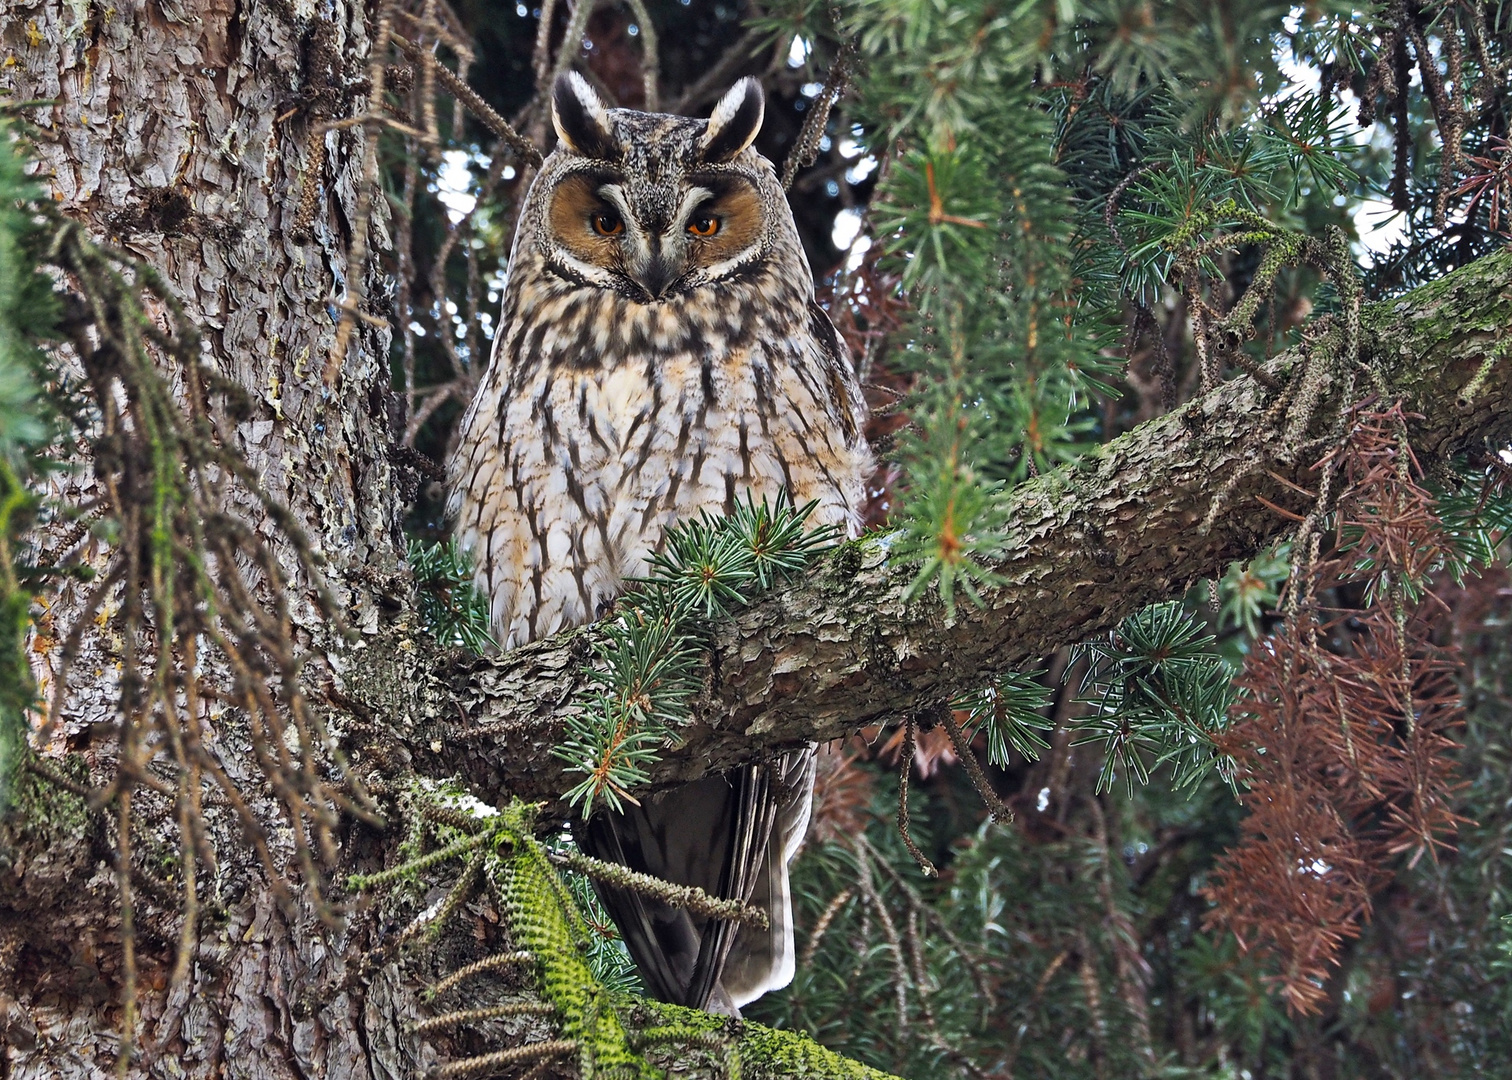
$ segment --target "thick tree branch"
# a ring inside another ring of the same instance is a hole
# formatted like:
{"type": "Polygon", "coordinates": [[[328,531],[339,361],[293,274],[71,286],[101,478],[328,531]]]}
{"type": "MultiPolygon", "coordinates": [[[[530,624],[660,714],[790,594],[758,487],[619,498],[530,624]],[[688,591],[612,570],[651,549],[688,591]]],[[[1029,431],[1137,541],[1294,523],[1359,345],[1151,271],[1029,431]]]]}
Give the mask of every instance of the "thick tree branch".
{"type": "MultiPolygon", "coordinates": [[[[907,605],[902,598],[913,572],[886,562],[886,538],[870,538],[838,550],[807,579],[768,597],[717,628],[684,746],[668,753],[655,774],[656,783],[679,782],[800,741],[833,739],[866,725],[936,708],[989,676],[1106,629],[1148,604],[1180,595],[1190,584],[1256,554],[1294,524],[1259,501],[1305,511],[1308,502],[1287,484],[1311,489],[1313,454],[1289,461],[1279,447],[1285,423],[1265,425],[1276,394],[1244,375],[1167,415],[1147,422],[1076,466],[1047,474],[1013,492],[1007,554],[996,568],[1003,582],[985,592],[983,608],[961,605],[950,619],[931,592],[907,605]],[[1206,534],[1200,527],[1232,476],[1257,451],[1268,458],[1235,486],[1206,534]]],[[[551,799],[569,786],[551,750],[580,684],[594,629],[586,627],[495,658],[428,660],[416,634],[371,647],[348,668],[351,693],[400,723],[405,749],[423,774],[459,776],[479,791],[551,799]]],[[[1507,442],[1512,431],[1512,248],[1402,297],[1370,306],[1364,312],[1364,355],[1414,415],[1411,442],[1426,467],[1471,448],[1507,442]]],[[[1314,427],[1325,432],[1341,407],[1339,380],[1330,380],[1314,427]]],[[[1296,350],[1276,358],[1269,369],[1284,382],[1299,373],[1304,357],[1296,350]]],[[[1318,355],[1334,338],[1321,331],[1309,347],[1318,355]]]]}

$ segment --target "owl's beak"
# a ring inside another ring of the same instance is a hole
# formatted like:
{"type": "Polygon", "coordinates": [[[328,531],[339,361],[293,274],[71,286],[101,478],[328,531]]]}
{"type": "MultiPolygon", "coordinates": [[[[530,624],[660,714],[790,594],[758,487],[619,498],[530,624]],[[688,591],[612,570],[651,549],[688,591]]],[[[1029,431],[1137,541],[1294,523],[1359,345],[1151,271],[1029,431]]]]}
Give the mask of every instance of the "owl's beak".
{"type": "Polygon", "coordinates": [[[645,258],[636,260],[632,275],[635,281],[645,290],[650,300],[654,301],[662,299],[668,287],[682,274],[681,260],[666,251],[663,245],[653,240],[651,249],[645,258]]]}

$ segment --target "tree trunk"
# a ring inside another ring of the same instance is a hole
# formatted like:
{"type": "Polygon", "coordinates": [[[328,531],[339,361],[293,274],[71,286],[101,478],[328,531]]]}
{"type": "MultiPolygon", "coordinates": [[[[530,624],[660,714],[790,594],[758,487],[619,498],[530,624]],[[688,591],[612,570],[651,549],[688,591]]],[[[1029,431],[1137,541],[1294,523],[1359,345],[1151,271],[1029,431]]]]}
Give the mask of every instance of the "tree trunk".
{"type": "MultiPolygon", "coordinates": [[[[363,8],[346,0],[123,0],[113,5],[11,0],[0,5],[0,86],[14,101],[49,100],[22,113],[37,128],[41,175],[69,217],[162,270],[204,335],[207,363],[249,391],[253,412],[234,428],[236,444],[273,496],[289,506],[327,560],[327,573],[356,628],[376,631],[378,609],[367,586],[400,559],[399,507],[389,459],[391,440],[386,339],[368,330],[356,340],[333,387],[322,382],[322,368],[334,336],[333,301],[341,300],[364,134],[360,126],[327,135],[320,208],[306,243],[290,236],[317,94],[336,95],[338,115],[361,108],[367,33],[363,8]],[[335,57],[315,55],[316,38],[334,42],[335,57]]],[[[415,1005],[391,967],[377,972],[358,993],[309,994],[346,978],[351,937],[326,938],[302,906],[281,905],[243,855],[239,829],[210,810],[221,863],[191,979],[165,1000],[161,992],[172,955],[174,904],[140,894],[138,916],[143,1013],[135,1074],[250,1078],[413,1076],[419,1049],[400,1027],[415,1005]]],[[[7,838],[13,863],[0,880],[0,1041],[7,1078],[63,1078],[107,1076],[115,1066],[120,1009],[120,917],[104,824],[73,798],[33,779],[7,838]]],[[[108,641],[89,644],[70,690],[64,725],[70,748],[88,746],[90,724],[112,718],[116,696],[108,641]]],[[[274,544],[289,575],[291,607],[310,646],[332,638],[308,602],[311,590],[273,521],[252,499],[239,506],[248,524],[274,544]]],[[[57,494],[78,505],[100,494],[88,474],[69,478],[57,494]]],[[[72,595],[63,596],[47,625],[66,632],[72,595]]],[[[231,751],[226,763],[240,780],[254,773],[231,751]]],[[[84,757],[108,765],[103,748],[89,746],[84,757]]]]}

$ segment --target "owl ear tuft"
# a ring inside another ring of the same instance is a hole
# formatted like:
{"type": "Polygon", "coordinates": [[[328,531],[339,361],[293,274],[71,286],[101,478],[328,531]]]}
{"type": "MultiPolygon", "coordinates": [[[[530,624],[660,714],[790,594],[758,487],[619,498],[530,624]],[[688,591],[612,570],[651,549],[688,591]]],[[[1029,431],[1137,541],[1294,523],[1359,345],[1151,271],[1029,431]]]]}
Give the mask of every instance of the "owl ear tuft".
{"type": "Polygon", "coordinates": [[[764,96],[759,82],[754,77],[745,77],[737,82],[719,101],[710,117],[700,145],[703,158],[708,164],[717,164],[731,160],[751,144],[760,130],[764,116],[764,96]]]}
{"type": "Polygon", "coordinates": [[[552,95],[552,123],[559,138],[572,152],[592,158],[611,159],[618,157],[611,131],[607,107],[592,86],[579,73],[570,71],[559,76],[554,83],[552,95]]]}

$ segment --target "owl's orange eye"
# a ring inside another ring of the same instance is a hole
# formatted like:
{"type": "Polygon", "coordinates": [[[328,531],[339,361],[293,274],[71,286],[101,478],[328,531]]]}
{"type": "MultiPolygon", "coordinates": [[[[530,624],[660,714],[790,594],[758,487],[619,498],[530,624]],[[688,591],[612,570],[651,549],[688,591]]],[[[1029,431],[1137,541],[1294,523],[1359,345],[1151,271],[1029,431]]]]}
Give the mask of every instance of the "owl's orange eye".
{"type": "Polygon", "coordinates": [[[611,213],[600,213],[594,215],[591,220],[592,227],[597,234],[604,236],[613,236],[624,232],[624,222],[618,215],[611,213]]]}
{"type": "Polygon", "coordinates": [[[711,237],[718,232],[720,225],[719,219],[709,213],[692,218],[689,222],[687,228],[690,233],[702,237],[711,237]]]}

